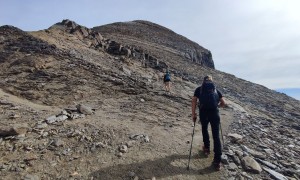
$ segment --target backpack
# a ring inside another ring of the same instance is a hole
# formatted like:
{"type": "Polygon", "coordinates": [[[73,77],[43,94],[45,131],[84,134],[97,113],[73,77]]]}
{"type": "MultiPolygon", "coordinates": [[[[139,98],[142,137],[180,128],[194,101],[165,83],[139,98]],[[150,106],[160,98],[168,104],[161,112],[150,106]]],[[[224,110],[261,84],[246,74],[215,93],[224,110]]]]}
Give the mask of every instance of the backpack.
{"type": "Polygon", "coordinates": [[[166,75],[165,73],[164,80],[165,81],[170,81],[171,77],[170,79],[170,74],[168,72],[166,75]]]}
{"type": "Polygon", "coordinates": [[[209,81],[208,82],[204,82],[201,87],[200,94],[200,99],[199,97],[200,103],[200,109],[205,109],[214,110],[218,108],[218,104],[220,99],[215,86],[213,82],[209,81]]]}

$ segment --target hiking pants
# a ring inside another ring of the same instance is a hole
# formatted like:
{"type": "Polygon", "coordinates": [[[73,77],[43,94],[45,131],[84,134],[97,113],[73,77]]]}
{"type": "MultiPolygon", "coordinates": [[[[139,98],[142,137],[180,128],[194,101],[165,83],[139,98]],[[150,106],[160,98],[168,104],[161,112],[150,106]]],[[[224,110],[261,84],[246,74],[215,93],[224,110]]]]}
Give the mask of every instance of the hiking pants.
{"type": "Polygon", "coordinates": [[[214,145],[214,162],[219,163],[221,162],[221,156],[222,154],[220,136],[219,132],[220,124],[220,120],[219,111],[218,109],[214,110],[207,110],[201,109],[199,115],[200,113],[200,120],[202,127],[203,142],[205,147],[206,148],[210,149],[210,143],[208,129],[208,125],[210,122],[211,127],[214,145]]]}

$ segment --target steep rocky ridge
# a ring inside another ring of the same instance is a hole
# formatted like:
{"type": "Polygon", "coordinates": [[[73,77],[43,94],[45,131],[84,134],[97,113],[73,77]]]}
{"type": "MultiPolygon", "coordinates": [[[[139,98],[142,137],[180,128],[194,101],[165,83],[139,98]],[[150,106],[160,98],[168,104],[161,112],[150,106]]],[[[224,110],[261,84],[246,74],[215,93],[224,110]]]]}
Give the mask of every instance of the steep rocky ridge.
{"type": "MultiPolygon", "coordinates": [[[[269,179],[273,176],[268,169],[278,172],[289,178],[299,178],[299,115],[300,104],[297,100],[226,73],[193,63],[176,51],[176,47],[170,45],[179,40],[172,40],[161,46],[146,36],[138,37],[122,32],[103,33],[85,27],[65,19],[45,30],[34,32],[26,32],[11,26],[0,26],[0,83],[2,91],[0,91],[0,154],[1,152],[0,169],[3,179],[29,178],[52,179],[135,179],[221,179],[269,179]],[[191,137],[192,125],[190,114],[190,100],[194,90],[205,74],[211,74],[228,102],[228,108],[221,109],[222,125],[225,142],[224,152],[227,156],[224,161],[225,170],[216,173],[209,167],[212,156],[206,158],[197,152],[202,145],[199,125],[197,125],[190,171],[186,170],[187,158],[191,137]],[[161,78],[166,67],[170,69],[172,76],[172,94],[168,94],[163,91],[161,78]],[[252,169],[245,165],[247,157],[253,158],[266,170],[252,169]],[[84,111],[76,104],[84,104],[88,106],[84,111]],[[140,54],[147,54],[145,60],[140,54]]],[[[170,30],[160,27],[165,33],[170,30]]],[[[152,34],[151,30],[143,34],[152,34]]]]}
{"type": "Polygon", "coordinates": [[[135,20],[137,21],[115,23],[97,27],[94,27],[93,30],[97,31],[109,38],[116,40],[130,46],[136,46],[140,47],[145,51],[154,54],[159,57],[163,59],[167,59],[172,62],[172,59],[175,58],[176,60],[176,56],[180,56],[184,59],[212,68],[214,68],[214,63],[212,59],[212,56],[210,51],[202,47],[196,43],[176,33],[171,30],[154,23],[140,20],[135,20]],[[161,57],[161,51],[163,51],[164,56],[161,57]]]}

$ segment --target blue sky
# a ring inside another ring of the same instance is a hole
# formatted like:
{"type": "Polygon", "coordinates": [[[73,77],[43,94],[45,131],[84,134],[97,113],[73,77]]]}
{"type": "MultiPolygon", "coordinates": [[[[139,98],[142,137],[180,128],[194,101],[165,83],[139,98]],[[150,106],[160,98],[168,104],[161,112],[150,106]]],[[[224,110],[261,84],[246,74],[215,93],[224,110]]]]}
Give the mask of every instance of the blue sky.
{"type": "Polygon", "coordinates": [[[42,0],[0,0],[0,25],[4,25],[9,24],[20,28],[26,31],[33,31],[47,28],[52,25],[65,19],[70,19],[89,28],[110,23],[137,20],[147,20],[164,26],[194,41],[208,49],[212,52],[215,65],[217,69],[234,75],[240,78],[263,85],[271,89],[279,89],[292,96],[299,99],[300,93],[300,13],[299,9],[300,5],[300,0],[194,0],[153,0],[149,1],[135,0],[55,0],[48,1],[42,0]]]}

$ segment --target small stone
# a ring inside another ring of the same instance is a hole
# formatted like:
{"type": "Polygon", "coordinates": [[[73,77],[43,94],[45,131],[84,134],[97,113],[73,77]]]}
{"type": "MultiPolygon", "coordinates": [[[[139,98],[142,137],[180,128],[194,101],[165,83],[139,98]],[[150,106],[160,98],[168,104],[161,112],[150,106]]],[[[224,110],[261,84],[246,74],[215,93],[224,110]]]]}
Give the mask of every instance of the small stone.
{"type": "Polygon", "coordinates": [[[8,109],[10,110],[19,110],[20,108],[20,106],[14,106],[10,108],[8,109]]]}
{"type": "Polygon", "coordinates": [[[235,154],[240,158],[242,158],[244,153],[242,151],[236,150],[235,149],[235,154]]]}
{"type": "Polygon", "coordinates": [[[141,102],[145,102],[145,100],[144,99],[140,99],[141,102]]]}
{"type": "Polygon", "coordinates": [[[221,162],[224,164],[229,164],[228,158],[226,154],[225,156],[224,153],[221,157],[221,162]]]}
{"type": "Polygon", "coordinates": [[[122,157],[123,155],[123,153],[121,152],[119,152],[115,155],[118,157],[122,157]]]}
{"type": "Polygon", "coordinates": [[[234,155],[232,158],[234,163],[236,163],[238,165],[242,164],[241,163],[241,162],[238,156],[234,155]]]}
{"type": "Polygon", "coordinates": [[[288,178],[281,174],[277,172],[267,168],[263,168],[264,170],[268,172],[271,176],[278,180],[288,180],[288,178]]]}
{"type": "Polygon", "coordinates": [[[10,114],[9,117],[10,119],[14,119],[22,117],[18,114],[12,113],[14,114],[10,114]]]}
{"type": "Polygon", "coordinates": [[[128,176],[132,178],[135,176],[135,173],[131,171],[129,173],[128,171],[128,176]]]}
{"type": "Polygon", "coordinates": [[[228,137],[232,138],[232,142],[237,142],[241,140],[242,140],[243,136],[240,135],[236,133],[231,134],[231,133],[227,135],[228,137]]]}
{"type": "Polygon", "coordinates": [[[69,116],[64,115],[60,115],[56,117],[56,121],[59,122],[64,121],[69,118],[67,117],[69,116]]]}
{"type": "Polygon", "coordinates": [[[245,177],[247,180],[251,180],[254,179],[245,172],[242,172],[241,175],[245,177]]]}
{"type": "Polygon", "coordinates": [[[271,154],[275,152],[271,149],[264,149],[264,151],[269,154],[271,154]]]}
{"type": "Polygon", "coordinates": [[[60,114],[60,115],[64,115],[68,116],[69,114],[66,110],[62,110],[60,114]]]}
{"type": "Polygon", "coordinates": [[[55,122],[56,122],[56,115],[52,115],[54,116],[51,116],[47,118],[46,117],[46,122],[49,124],[51,124],[55,122]]]}
{"type": "Polygon", "coordinates": [[[26,176],[25,174],[24,180],[39,180],[40,178],[36,175],[27,174],[26,176]]]}
{"type": "Polygon", "coordinates": [[[47,127],[49,125],[46,123],[39,123],[34,127],[38,129],[43,129],[47,127]]]}
{"type": "Polygon", "coordinates": [[[40,135],[43,137],[46,137],[50,134],[48,132],[44,132],[40,135]]]}
{"type": "Polygon", "coordinates": [[[277,166],[269,162],[259,159],[257,159],[257,161],[267,166],[272,169],[276,169],[277,167],[277,166]]]}
{"type": "Polygon", "coordinates": [[[247,156],[243,158],[242,161],[243,168],[247,171],[252,172],[258,174],[262,171],[261,167],[260,166],[254,159],[249,156],[247,156]]]}
{"type": "Polygon", "coordinates": [[[230,170],[234,170],[238,169],[237,165],[234,163],[229,163],[228,168],[230,170]]]}
{"type": "Polygon", "coordinates": [[[78,104],[76,107],[80,113],[87,115],[89,115],[93,114],[93,110],[89,107],[81,104],[78,104]]]}
{"type": "Polygon", "coordinates": [[[55,146],[56,147],[64,146],[64,141],[63,141],[60,139],[55,139],[51,144],[55,146]]]}
{"type": "Polygon", "coordinates": [[[128,151],[128,147],[126,145],[122,145],[121,147],[120,145],[119,151],[122,153],[126,153],[128,151]]]}
{"type": "Polygon", "coordinates": [[[97,147],[100,147],[103,148],[107,146],[105,144],[101,142],[99,142],[95,143],[96,148],[97,147]]]}
{"type": "Polygon", "coordinates": [[[145,135],[144,140],[146,142],[150,142],[149,136],[147,135],[145,135]]]}
{"type": "Polygon", "coordinates": [[[71,174],[70,175],[71,177],[78,176],[79,176],[79,173],[75,171],[76,172],[74,172],[71,174]]]}

